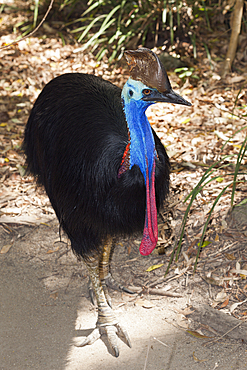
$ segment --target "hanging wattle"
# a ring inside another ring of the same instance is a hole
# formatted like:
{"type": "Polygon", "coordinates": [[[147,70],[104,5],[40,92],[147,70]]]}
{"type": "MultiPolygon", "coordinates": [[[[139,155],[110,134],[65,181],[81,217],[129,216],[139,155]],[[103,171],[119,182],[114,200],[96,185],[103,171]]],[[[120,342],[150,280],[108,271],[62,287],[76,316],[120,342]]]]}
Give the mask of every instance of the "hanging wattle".
{"type": "Polygon", "coordinates": [[[149,181],[148,170],[148,165],[146,171],[146,209],[144,229],[143,233],[143,237],[140,245],[139,250],[142,255],[148,255],[152,252],[155,247],[157,243],[158,237],[157,211],[156,205],[155,188],[155,161],[154,159],[151,174],[151,178],[149,181]]]}
{"type": "MultiPolygon", "coordinates": [[[[157,210],[156,206],[155,187],[155,159],[154,157],[151,172],[151,177],[149,173],[148,159],[146,157],[146,176],[144,176],[145,180],[146,190],[146,203],[145,222],[144,226],[143,237],[140,245],[139,250],[142,255],[148,255],[152,252],[155,247],[157,243],[158,237],[157,210]]],[[[126,171],[130,169],[130,151],[130,141],[126,147],[118,174],[118,178],[126,171]]]]}
{"type": "Polygon", "coordinates": [[[140,169],[144,178],[146,189],[146,204],[145,219],[143,235],[139,250],[142,255],[147,255],[151,253],[157,244],[158,236],[157,213],[155,191],[155,159],[157,155],[156,153],[154,139],[150,124],[145,114],[146,106],[141,106],[144,102],[132,101],[128,102],[126,105],[123,100],[123,104],[129,136],[129,140],[125,150],[120,168],[117,176],[120,177],[122,173],[132,168],[133,165],[137,165],[140,169]]]}

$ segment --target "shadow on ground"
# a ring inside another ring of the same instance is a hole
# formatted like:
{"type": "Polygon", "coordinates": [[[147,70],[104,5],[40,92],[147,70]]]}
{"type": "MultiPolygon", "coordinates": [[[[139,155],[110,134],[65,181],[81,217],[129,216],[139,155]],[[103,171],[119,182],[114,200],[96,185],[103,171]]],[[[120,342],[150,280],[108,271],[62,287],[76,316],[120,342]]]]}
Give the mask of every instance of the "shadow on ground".
{"type": "MultiPolygon", "coordinates": [[[[151,301],[155,304],[149,309],[134,304],[130,297],[117,292],[112,292],[113,306],[120,321],[128,330],[132,344],[131,350],[119,339],[120,356],[116,359],[109,352],[104,337],[93,345],[81,348],[74,345],[80,343],[82,335],[86,335],[94,328],[96,320],[96,311],[87,298],[87,281],[84,268],[79,268],[76,259],[65,253],[59,260],[50,252],[56,250],[52,241],[57,237],[57,225],[50,229],[42,226],[28,231],[23,238],[16,238],[8,253],[0,254],[0,311],[0,370],[24,369],[41,370],[104,370],[108,369],[129,370],[174,370],[183,369],[188,370],[205,369],[240,370],[247,368],[247,356],[246,347],[242,342],[226,339],[204,347],[204,341],[194,337],[174,325],[178,311],[187,306],[188,294],[179,299],[164,297],[151,301]],[[69,279],[65,274],[70,271],[69,279]]],[[[8,242],[2,238],[1,243],[8,242]]]]}

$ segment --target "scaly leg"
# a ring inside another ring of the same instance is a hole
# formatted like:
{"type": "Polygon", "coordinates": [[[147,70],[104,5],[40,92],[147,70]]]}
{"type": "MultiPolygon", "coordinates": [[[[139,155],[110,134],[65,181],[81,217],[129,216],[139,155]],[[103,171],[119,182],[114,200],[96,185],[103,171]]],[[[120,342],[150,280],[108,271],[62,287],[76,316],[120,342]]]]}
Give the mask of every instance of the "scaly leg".
{"type": "MultiPolygon", "coordinates": [[[[132,291],[115,281],[110,272],[110,265],[111,257],[113,252],[114,246],[112,238],[109,237],[104,243],[101,256],[99,262],[99,274],[102,285],[108,305],[111,307],[111,300],[107,287],[108,287],[114,290],[118,290],[123,291],[129,294],[134,294],[136,293],[132,291]]],[[[95,304],[94,300],[92,284],[89,281],[89,292],[92,303],[95,304]]]]}
{"type": "Polygon", "coordinates": [[[112,255],[114,248],[114,244],[112,238],[108,238],[106,242],[104,244],[101,258],[99,264],[99,270],[101,282],[108,287],[114,290],[118,290],[123,291],[130,294],[134,294],[136,293],[132,291],[115,281],[111,274],[110,269],[110,263],[112,255]]]}
{"type": "MultiPolygon", "coordinates": [[[[110,270],[110,259],[112,247],[112,238],[108,238],[104,243],[100,257],[99,262],[99,276],[101,283],[107,302],[110,307],[112,307],[111,303],[111,299],[107,288],[107,280],[110,275],[111,277],[110,270]]],[[[89,280],[89,294],[92,302],[95,306],[94,293],[93,285],[90,278],[89,280]]]]}
{"type": "Polygon", "coordinates": [[[99,275],[100,279],[105,295],[107,302],[110,307],[112,307],[111,300],[107,287],[107,283],[110,276],[111,278],[110,269],[110,260],[112,252],[113,246],[113,242],[112,238],[108,238],[105,242],[103,246],[101,257],[99,261],[99,275]]]}
{"type": "Polygon", "coordinates": [[[117,344],[117,333],[124,338],[128,346],[131,347],[131,343],[126,330],[119,324],[111,308],[108,304],[105,295],[100,279],[99,262],[98,258],[93,258],[85,262],[89,272],[90,277],[93,287],[97,302],[98,308],[98,319],[96,325],[96,329],[78,346],[83,346],[94,343],[101,336],[102,332],[106,332],[107,338],[109,343],[112,348],[115,355],[117,357],[119,356],[119,352],[117,344]]]}

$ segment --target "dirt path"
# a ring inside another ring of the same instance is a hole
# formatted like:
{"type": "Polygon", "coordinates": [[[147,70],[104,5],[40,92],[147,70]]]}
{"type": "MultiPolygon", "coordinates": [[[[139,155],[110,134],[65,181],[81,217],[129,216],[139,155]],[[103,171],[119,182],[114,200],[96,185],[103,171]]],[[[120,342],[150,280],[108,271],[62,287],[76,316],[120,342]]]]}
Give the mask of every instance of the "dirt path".
{"type": "MultiPolygon", "coordinates": [[[[12,234],[1,233],[1,246],[12,240],[12,246],[8,252],[0,255],[1,282],[0,287],[0,305],[1,309],[0,322],[0,370],[24,369],[43,370],[103,370],[114,369],[147,370],[208,369],[241,370],[247,368],[247,347],[240,341],[225,339],[210,346],[204,346],[205,340],[193,337],[185,331],[187,323],[179,313],[195,300],[203,302],[203,297],[193,297],[187,288],[177,283],[181,298],[158,297],[150,296],[139,297],[113,292],[111,294],[115,311],[120,320],[128,329],[132,344],[131,350],[119,339],[120,357],[117,359],[112,356],[104,337],[91,346],[79,348],[74,345],[80,343],[81,337],[87,335],[94,327],[96,319],[96,311],[88,299],[86,271],[76,260],[72,253],[61,243],[53,244],[57,237],[57,221],[52,221],[49,228],[45,224],[35,228],[24,226],[12,230],[12,234]],[[178,329],[173,325],[179,323],[185,327],[178,329]]],[[[124,267],[122,282],[131,279],[136,283],[138,266],[133,270],[123,265],[123,259],[130,260],[125,247],[117,248],[113,264],[113,273],[119,278],[118,274],[120,267],[124,267]]],[[[130,257],[135,257],[143,268],[145,264],[151,264],[158,256],[138,259],[137,247],[130,257]]]]}

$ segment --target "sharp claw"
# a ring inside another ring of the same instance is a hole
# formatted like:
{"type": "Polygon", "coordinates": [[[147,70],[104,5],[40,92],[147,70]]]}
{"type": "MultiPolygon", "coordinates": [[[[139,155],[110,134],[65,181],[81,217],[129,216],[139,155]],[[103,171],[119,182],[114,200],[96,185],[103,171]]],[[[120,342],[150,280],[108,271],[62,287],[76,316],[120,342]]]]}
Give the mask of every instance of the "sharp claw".
{"type": "Polygon", "coordinates": [[[119,351],[117,347],[114,347],[113,349],[115,357],[119,357],[119,351]]]}
{"type": "Polygon", "coordinates": [[[118,357],[119,355],[119,350],[117,344],[117,334],[116,336],[117,328],[114,326],[107,326],[103,329],[105,329],[108,340],[109,343],[114,353],[115,357],[118,357]]]}
{"type": "Polygon", "coordinates": [[[118,290],[123,291],[129,294],[134,294],[136,293],[132,291],[120,284],[116,282],[110,273],[109,273],[107,277],[104,280],[105,285],[110,288],[114,290],[118,290]]]}
{"type": "Polygon", "coordinates": [[[122,336],[124,339],[126,343],[130,348],[132,347],[129,336],[126,329],[122,326],[121,327],[118,323],[116,326],[118,331],[119,336],[122,336]]]}
{"type": "Polygon", "coordinates": [[[82,347],[86,345],[90,345],[94,343],[94,342],[100,338],[100,331],[98,328],[94,329],[92,333],[87,336],[82,343],[77,345],[76,343],[75,346],[80,347],[82,347]]]}
{"type": "Polygon", "coordinates": [[[89,294],[91,302],[95,307],[95,304],[96,306],[94,297],[94,293],[93,289],[89,288],[89,294]]]}
{"type": "Polygon", "coordinates": [[[137,293],[123,286],[121,286],[121,289],[125,292],[129,294],[134,294],[137,293]]]}
{"type": "Polygon", "coordinates": [[[91,302],[94,306],[96,305],[95,298],[95,296],[92,284],[91,279],[89,279],[88,284],[88,290],[91,302]]]}
{"type": "Polygon", "coordinates": [[[127,345],[131,348],[131,343],[127,332],[126,329],[118,324],[114,325],[116,326],[112,326],[112,325],[104,327],[105,332],[106,330],[106,336],[107,334],[108,341],[114,353],[115,357],[117,357],[119,356],[119,352],[118,345],[117,346],[118,339],[116,333],[123,338],[127,345]]]}

